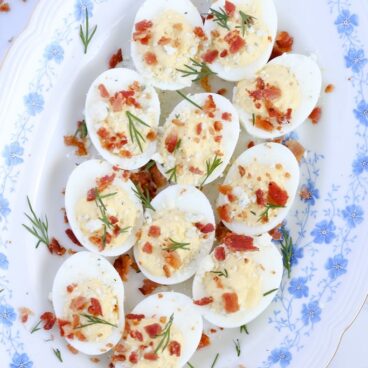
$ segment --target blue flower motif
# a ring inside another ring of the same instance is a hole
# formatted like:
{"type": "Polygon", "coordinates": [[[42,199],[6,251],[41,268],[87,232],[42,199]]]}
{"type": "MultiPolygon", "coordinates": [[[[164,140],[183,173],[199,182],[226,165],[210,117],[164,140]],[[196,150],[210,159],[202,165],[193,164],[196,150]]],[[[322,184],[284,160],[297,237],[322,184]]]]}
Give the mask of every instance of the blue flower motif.
{"type": "Polygon", "coordinates": [[[9,262],[8,261],[7,257],[4,255],[6,254],[0,253],[0,268],[6,270],[4,269],[8,269],[9,262]]]}
{"type": "Polygon", "coordinates": [[[363,209],[359,206],[353,204],[346,207],[342,212],[343,217],[351,228],[355,227],[359,224],[363,222],[364,218],[364,213],[363,209]]]}
{"type": "Polygon", "coordinates": [[[342,254],[338,254],[340,255],[336,255],[332,258],[329,258],[326,263],[325,265],[325,269],[329,271],[328,273],[330,278],[334,280],[335,279],[340,276],[346,273],[347,271],[346,269],[348,264],[348,260],[344,258],[342,254]]]}
{"type": "Polygon", "coordinates": [[[279,348],[271,351],[271,353],[268,358],[268,361],[273,364],[279,363],[282,368],[287,367],[290,363],[292,359],[292,355],[287,348],[279,348]]]}
{"type": "Polygon", "coordinates": [[[308,204],[313,205],[315,204],[317,199],[319,199],[319,190],[315,187],[314,183],[310,180],[308,180],[307,184],[302,188],[301,193],[304,195],[301,195],[301,199],[306,203],[310,203],[308,204]]]}
{"type": "Polygon", "coordinates": [[[315,227],[311,233],[311,234],[314,238],[314,242],[318,244],[327,243],[325,244],[330,244],[332,241],[336,236],[334,232],[336,228],[333,222],[331,221],[323,220],[315,225],[315,227]]]}
{"type": "Polygon", "coordinates": [[[44,57],[48,60],[55,60],[55,62],[59,64],[63,61],[64,55],[64,51],[62,47],[57,43],[52,43],[46,47],[44,54],[44,57]]]}
{"type": "Polygon", "coordinates": [[[308,297],[309,291],[309,289],[307,285],[306,286],[307,282],[308,281],[306,277],[301,277],[297,278],[293,278],[290,282],[290,285],[288,289],[289,293],[293,295],[295,298],[299,299],[303,297],[308,297]]]}
{"type": "Polygon", "coordinates": [[[10,365],[10,368],[32,368],[33,366],[33,362],[31,361],[30,360],[27,354],[23,353],[24,354],[15,353],[12,359],[12,361],[10,365]]]}
{"type": "Polygon", "coordinates": [[[9,166],[14,166],[22,163],[23,161],[24,160],[20,157],[23,155],[24,151],[23,146],[22,148],[18,142],[12,142],[11,144],[4,147],[2,155],[4,157],[6,165],[9,166]]]}
{"type": "Polygon", "coordinates": [[[302,313],[302,319],[305,325],[309,325],[309,321],[312,324],[317,322],[320,321],[321,309],[320,309],[318,301],[314,301],[307,304],[303,304],[302,313]]]}
{"type": "Polygon", "coordinates": [[[3,217],[5,218],[11,211],[9,207],[9,203],[7,199],[3,197],[3,196],[0,192],[0,218],[3,217]]]}
{"type": "Polygon", "coordinates": [[[27,110],[30,115],[34,116],[41,112],[43,109],[44,104],[44,100],[42,96],[36,92],[32,92],[34,93],[29,93],[28,95],[24,96],[24,102],[26,106],[27,110]]]}
{"type": "Polygon", "coordinates": [[[84,21],[86,16],[86,8],[88,12],[88,16],[91,17],[93,14],[93,3],[90,1],[92,0],[76,0],[75,7],[75,18],[79,21],[84,21]]]}
{"type": "Polygon", "coordinates": [[[294,131],[292,132],[291,132],[285,135],[283,140],[282,142],[283,144],[290,140],[298,140],[299,138],[298,134],[294,131]]]}
{"type": "Polygon", "coordinates": [[[358,50],[356,49],[349,49],[348,53],[345,57],[346,66],[352,69],[354,73],[359,73],[364,66],[368,61],[365,57],[363,48],[358,50]]]}
{"type": "Polygon", "coordinates": [[[356,117],[362,125],[368,126],[368,104],[366,101],[362,100],[358,105],[356,109],[354,109],[354,113],[356,117]]]}
{"type": "Polygon", "coordinates": [[[359,175],[363,173],[363,171],[368,171],[368,156],[361,154],[354,160],[353,165],[353,172],[355,175],[359,175]]]}
{"type": "Polygon", "coordinates": [[[342,10],[342,11],[336,20],[335,23],[337,26],[338,31],[340,34],[351,35],[353,31],[355,26],[358,26],[358,17],[356,14],[352,14],[347,10],[342,10]]]}
{"type": "Polygon", "coordinates": [[[12,325],[16,318],[16,314],[13,308],[9,305],[0,305],[0,323],[4,324],[6,326],[12,326],[12,325]]]}
{"type": "Polygon", "coordinates": [[[301,247],[298,248],[294,246],[292,250],[291,262],[291,266],[293,266],[297,265],[299,261],[298,260],[303,258],[304,256],[304,249],[301,247]]]}

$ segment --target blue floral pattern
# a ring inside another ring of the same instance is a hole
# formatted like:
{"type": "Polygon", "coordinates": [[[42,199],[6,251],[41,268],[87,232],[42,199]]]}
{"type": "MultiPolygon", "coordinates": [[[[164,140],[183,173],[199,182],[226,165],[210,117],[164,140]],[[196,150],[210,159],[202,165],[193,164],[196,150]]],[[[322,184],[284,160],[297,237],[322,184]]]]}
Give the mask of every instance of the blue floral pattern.
{"type": "Polygon", "coordinates": [[[93,4],[91,0],[77,0],[75,4],[75,16],[76,20],[81,21],[85,21],[86,11],[87,9],[88,15],[90,17],[94,14],[92,13],[93,9],[93,4]]]}
{"type": "Polygon", "coordinates": [[[24,150],[22,146],[20,146],[19,142],[13,142],[9,145],[5,145],[2,155],[3,156],[5,160],[5,164],[8,166],[14,166],[22,163],[23,161],[22,155],[23,157],[24,150]]]}
{"type": "Polygon", "coordinates": [[[302,313],[302,319],[304,324],[307,325],[310,323],[316,323],[320,321],[321,309],[320,309],[318,301],[314,301],[307,304],[303,304],[302,313]]]}
{"type": "Polygon", "coordinates": [[[336,236],[334,232],[336,228],[333,222],[327,220],[323,220],[315,225],[315,227],[311,233],[311,234],[314,238],[313,241],[318,244],[320,244],[324,243],[329,244],[334,240],[336,236]]]}
{"type": "Polygon", "coordinates": [[[24,97],[24,102],[26,106],[28,113],[32,116],[34,116],[40,113],[43,109],[44,105],[44,101],[43,96],[36,92],[32,92],[30,93],[24,97]]]}
{"type": "Polygon", "coordinates": [[[9,305],[0,305],[0,324],[2,324],[6,326],[12,326],[12,325],[16,318],[16,314],[13,308],[9,305]]]}
{"type": "Polygon", "coordinates": [[[348,260],[344,258],[342,254],[338,254],[332,258],[329,258],[326,263],[325,267],[328,271],[329,277],[334,280],[340,276],[341,276],[347,272],[347,270],[348,260]]]}
{"type": "Polygon", "coordinates": [[[4,219],[11,211],[10,209],[8,200],[5,198],[4,198],[3,194],[0,193],[0,221],[3,217],[4,219]]]}
{"type": "Polygon", "coordinates": [[[358,26],[358,18],[356,14],[351,14],[349,10],[342,10],[335,22],[335,24],[337,27],[338,31],[340,34],[344,34],[348,36],[351,35],[354,30],[354,27],[358,26]]]}
{"type": "Polygon", "coordinates": [[[364,50],[362,49],[358,49],[351,48],[353,49],[349,49],[348,53],[345,57],[345,62],[347,67],[352,69],[354,73],[359,73],[368,61],[365,57],[364,50]]]}
{"type": "Polygon", "coordinates": [[[47,60],[53,60],[57,63],[59,64],[63,61],[64,57],[64,51],[62,47],[57,43],[53,43],[48,46],[47,46],[45,50],[44,55],[47,60]]]}
{"type": "Polygon", "coordinates": [[[30,360],[27,354],[23,353],[24,354],[15,353],[12,359],[12,361],[10,365],[10,368],[32,368],[33,366],[33,362],[31,361],[30,360]]]}
{"type": "Polygon", "coordinates": [[[309,291],[309,289],[307,285],[308,279],[305,277],[297,277],[299,278],[295,278],[291,279],[289,288],[288,289],[289,293],[298,299],[305,297],[308,297],[309,291]]]}
{"type": "Polygon", "coordinates": [[[5,254],[1,253],[0,254],[0,269],[6,270],[7,268],[8,270],[9,263],[7,258],[5,254]]]}
{"type": "Polygon", "coordinates": [[[282,368],[287,367],[290,363],[292,359],[292,357],[291,352],[284,348],[279,348],[281,349],[276,349],[272,351],[268,359],[270,363],[275,364],[279,364],[282,368]]]}

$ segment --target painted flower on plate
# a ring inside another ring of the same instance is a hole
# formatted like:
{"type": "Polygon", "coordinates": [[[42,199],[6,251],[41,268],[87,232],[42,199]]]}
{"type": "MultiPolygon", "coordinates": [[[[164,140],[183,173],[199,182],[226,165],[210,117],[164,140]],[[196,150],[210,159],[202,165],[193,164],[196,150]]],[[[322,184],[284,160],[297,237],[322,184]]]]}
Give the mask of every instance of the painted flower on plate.
{"type": "Polygon", "coordinates": [[[33,362],[31,361],[30,360],[27,354],[23,353],[24,354],[20,354],[16,352],[13,357],[10,366],[10,368],[29,368],[33,367],[33,362]]]}
{"type": "Polygon", "coordinates": [[[8,261],[7,257],[4,255],[6,254],[0,253],[0,269],[8,269],[9,262],[8,261]]]}
{"type": "Polygon", "coordinates": [[[351,68],[355,73],[359,73],[367,62],[368,62],[368,59],[365,58],[364,50],[363,49],[359,49],[359,50],[351,48],[352,49],[349,49],[348,53],[345,57],[345,59],[346,67],[351,68]]]}
{"type": "Polygon", "coordinates": [[[335,24],[337,27],[338,31],[340,34],[351,35],[353,31],[355,26],[358,26],[358,16],[355,14],[351,14],[349,10],[342,10],[335,22],[335,24]]]}
{"type": "Polygon", "coordinates": [[[5,164],[8,166],[14,166],[22,163],[23,161],[24,160],[20,157],[23,155],[24,151],[23,147],[17,142],[13,142],[10,144],[5,146],[3,150],[2,156],[3,156],[5,160],[5,164]]]}
{"type": "Polygon", "coordinates": [[[43,110],[44,104],[44,100],[42,96],[36,92],[32,92],[25,96],[24,97],[24,102],[26,106],[27,110],[30,115],[34,116],[41,112],[43,110]]]}
{"type": "Polygon", "coordinates": [[[320,309],[318,301],[314,301],[307,304],[303,304],[302,313],[302,319],[304,324],[307,325],[310,323],[312,324],[320,321],[321,309],[320,309]]]}
{"type": "Polygon", "coordinates": [[[323,220],[315,225],[315,227],[311,233],[313,237],[313,241],[318,244],[327,243],[325,244],[330,244],[336,236],[334,232],[336,228],[333,222],[331,221],[323,220]]]}
{"type": "Polygon", "coordinates": [[[6,326],[12,326],[12,325],[16,318],[16,314],[13,308],[9,305],[0,305],[0,324],[2,324],[6,326]]]}
{"type": "Polygon", "coordinates": [[[367,155],[359,154],[357,158],[354,160],[353,165],[353,172],[355,175],[359,175],[363,173],[364,171],[368,171],[368,157],[367,155]]]}
{"type": "Polygon", "coordinates": [[[88,16],[91,17],[93,13],[93,4],[91,0],[76,0],[75,7],[75,18],[79,21],[84,21],[86,16],[86,9],[88,12],[88,16]]]}
{"type": "Polygon", "coordinates": [[[52,43],[47,46],[45,50],[44,55],[47,60],[53,60],[57,63],[59,64],[63,61],[64,55],[64,51],[62,47],[57,43],[52,43]]]}
{"type": "Polygon", "coordinates": [[[354,113],[359,122],[365,126],[368,126],[368,104],[365,100],[361,100],[358,105],[356,109],[354,109],[354,113]]]}
{"type": "Polygon", "coordinates": [[[335,279],[340,276],[346,273],[347,271],[346,269],[348,264],[348,260],[343,257],[343,255],[339,254],[340,255],[336,255],[332,258],[329,258],[326,263],[325,265],[325,269],[328,270],[329,277],[334,280],[335,279]]]}
{"type": "Polygon", "coordinates": [[[363,222],[364,218],[364,212],[362,208],[359,206],[354,204],[348,206],[342,211],[342,215],[343,217],[351,228],[353,228],[363,222]]]}
{"type": "Polygon", "coordinates": [[[2,216],[4,219],[11,211],[9,207],[9,203],[7,199],[3,197],[3,196],[0,192],[0,220],[2,216]]]}
{"type": "Polygon", "coordinates": [[[279,348],[271,351],[271,353],[268,358],[268,361],[273,364],[275,364],[279,363],[279,364],[282,368],[287,367],[290,363],[292,359],[292,355],[288,349],[284,348],[279,348]]]}
{"type": "Polygon", "coordinates": [[[311,180],[308,180],[307,184],[303,186],[300,192],[300,196],[302,200],[303,201],[311,205],[315,205],[317,199],[319,199],[319,191],[311,180]]]}
{"type": "Polygon", "coordinates": [[[301,260],[304,256],[304,249],[301,247],[296,247],[294,246],[292,250],[291,262],[291,266],[297,265],[299,261],[300,258],[301,260]]]}
{"type": "Polygon", "coordinates": [[[307,285],[307,281],[308,281],[306,277],[297,277],[299,278],[295,278],[291,279],[289,288],[288,289],[289,293],[293,295],[295,298],[299,299],[303,297],[308,297],[309,291],[309,289],[307,285]]]}

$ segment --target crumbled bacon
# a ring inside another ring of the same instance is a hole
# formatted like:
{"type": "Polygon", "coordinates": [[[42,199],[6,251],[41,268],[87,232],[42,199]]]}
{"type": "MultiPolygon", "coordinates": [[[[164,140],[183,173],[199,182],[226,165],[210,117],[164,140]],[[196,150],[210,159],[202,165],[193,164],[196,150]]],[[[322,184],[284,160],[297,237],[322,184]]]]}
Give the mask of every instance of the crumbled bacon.
{"type": "Polygon", "coordinates": [[[200,38],[206,39],[206,36],[202,27],[195,27],[193,31],[196,36],[200,38]]]}
{"type": "Polygon", "coordinates": [[[198,300],[194,300],[193,302],[194,304],[199,306],[203,306],[213,303],[213,297],[204,297],[198,300]]]}
{"type": "Polygon", "coordinates": [[[210,223],[204,224],[198,222],[196,223],[195,224],[196,228],[202,233],[206,234],[209,233],[213,232],[215,229],[214,225],[210,223]]]}
{"type": "Polygon", "coordinates": [[[252,97],[253,101],[256,101],[264,99],[267,100],[274,100],[280,97],[281,95],[281,90],[277,87],[264,82],[262,78],[258,77],[256,80],[256,89],[252,91],[248,91],[249,96],[252,97]]]}
{"type": "Polygon", "coordinates": [[[254,251],[258,250],[258,248],[254,246],[253,242],[254,240],[252,237],[233,233],[229,233],[224,237],[223,242],[231,251],[254,251]]]}
{"type": "Polygon", "coordinates": [[[218,56],[219,55],[219,51],[217,50],[209,50],[203,55],[202,56],[203,61],[210,64],[213,63],[218,56]]]}
{"type": "Polygon", "coordinates": [[[173,153],[177,145],[178,141],[178,135],[175,133],[169,133],[165,139],[165,145],[166,149],[169,153],[173,153]]]}
{"type": "Polygon", "coordinates": [[[133,314],[131,313],[126,315],[126,319],[132,320],[136,320],[139,321],[145,318],[145,315],[143,314],[133,314]]]}
{"type": "Polygon", "coordinates": [[[88,312],[93,315],[96,316],[101,316],[103,315],[102,310],[102,308],[100,303],[98,299],[94,298],[90,298],[90,302],[91,304],[88,308],[88,312]]]}
{"type": "Polygon", "coordinates": [[[73,135],[67,135],[69,136],[64,136],[64,144],[67,146],[75,147],[76,149],[75,154],[78,156],[84,156],[88,155],[88,151],[86,145],[86,140],[84,139],[80,139],[73,135]]]}
{"type": "Polygon", "coordinates": [[[11,9],[9,4],[7,3],[3,3],[3,0],[1,0],[0,3],[0,12],[10,12],[11,9]]]}
{"type": "Polygon", "coordinates": [[[43,329],[46,330],[51,330],[55,324],[56,322],[56,318],[53,312],[45,312],[40,316],[40,320],[43,321],[43,329]]]}
{"type": "Polygon", "coordinates": [[[138,32],[144,32],[151,28],[153,25],[152,21],[148,20],[143,20],[135,24],[135,30],[138,32]]]}
{"type": "Polygon", "coordinates": [[[139,331],[135,330],[131,330],[130,333],[130,335],[132,338],[142,342],[143,340],[143,334],[139,331]]]}
{"type": "Polygon", "coordinates": [[[221,222],[216,226],[216,230],[215,234],[217,241],[221,243],[226,235],[231,231],[221,222]]]}
{"type": "Polygon", "coordinates": [[[259,189],[257,189],[255,193],[256,195],[256,203],[261,206],[265,206],[266,204],[265,194],[263,190],[259,189]]]}
{"type": "Polygon", "coordinates": [[[208,96],[204,104],[203,109],[206,113],[211,113],[215,112],[215,111],[217,107],[213,97],[213,95],[208,95],[208,96]]]}
{"type": "Polygon", "coordinates": [[[76,237],[74,233],[71,229],[66,229],[65,232],[68,237],[74,244],[78,246],[82,246],[82,245],[76,237]]]}
{"type": "Polygon", "coordinates": [[[149,65],[156,65],[158,61],[157,60],[156,54],[155,54],[152,52],[146,52],[144,55],[144,61],[149,65]]]}
{"type": "Polygon", "coordinates": [[[232,293],[225,293],[222,295],[222,299],[224,303],[224,307],[226,312],[229,313],[234,313],[238,311],[240,307],[239,306],[238,299],[238,295],[234,292],[232,293]]]}
{"type": "Polygon", "coordinates": [[[232,114],[228,112],[224,112],[222,115],[222,119],[226,121],[231,121],[232,119],[232,114]]]}
{"type": "Polygon", "coordinates": [[[220,131],[223,129],[223,124],[219,121],[215,121],[214,123],[214,127],[215,131],[219,132],[220,131]]]}
{"type": "Polygon", "coordinates": [[[138,353],[134,351],[130,353],[129,358],[129,362],[133,364],[137,364],[139,359],[138,353]]]}
{"type": "Polygon", "coordinates": [[[238,171],[240,176],[243,177],[245,175],[246,171],[244,167],[240,165],[238,165],[238,171]]]}
{"type": "Polygon", "coordinates": [[[209,80],[209,76],[205,76],[200,79],[200,84],[203,89],[207,92],[211,92],[212,90],[212,86],[210,84],[209,80]]]}
{"type": "Polygon", "coordinates": [[[219,56],[222,58],[223,58],[227,57],[229,53],[228,50],[224,49],[223,52],[222,50],[219,56]]]}
{"type": "MultiPolygon", "coordinates": [[[[223,96],[227,93],[227,89],[226,88],[222,88],[218,90],[217,93],[218,94],[223,96]]],[[[225,120],[227,120],[226,118],[225,120]]]]}
{"type": "Polygon", "coordinates": [[[277,34],[275,43],[272,52],[270,59],[270,60],[283,54],[283,53],[292,51],[293,44],[294,40],[293,37],[291,37],[289,33],[285,31],[282,31],[277,34]]]}
{"type": "Polygon", "coordinates": [[[301,162],[305,152],[305,149],[298,141],[294,140],[288,140],[285,144],[292,152],[296,158],[298,162],[301,162]]]}
{"type": "Polygon", "coordinates": [[[177,355],[175,356],[180,357],[181,353],[181,344],[178,342],[174,340],[172,340],[168,345],[168,350],[170,355],[177,355]]]}
{"type": "Polygon", "coordinates": [[[149,295],[159,287],[161,286],[161,285],[152,281],[148,279],[144,279],[143,281],[143,285],[139,288],[138,288],[143,295],[149,295]]]}
{"type": "Polygon", "coordinates": [[[127,281],[128,279],[127,275],[128,275],[130,267],[132,266],[134,262],[131,257],[131,256],[127,254],[123,254],[116,258],[113,264],[113,266],[121,277],[122,281],[127,281]]]}
{"type": "Polygon", "coordinates": [[[143,20],[135,24],[135,31],[133,34],[133,40],[139,42],[143,45],[148,45],[150,40],[151,40],[152,35],[150,31],[150,29],[153,25],[152,21],[147,20],[143,20]]]}
{"type": "Polygon", "coordinates": [[[96,180],[98,191],[101,192],[109,187],[113,182],[116,176],[116,174],[114,173],[110,175],[106,175],[96,180]]]}
{"type": "Polygon", "coordinates": [[[231,222],[230,209],[228,203],[217,208],[217,212],[221,220],[227,222],[231,222]]]}
{"type": "Polygon", "coordinates": [[[65,336],[65,328],[66,326],[70,326],[70,322],[65,320],[58,319],[57,321],[59,329],[60,334],[62,337],[65,336]]]}
{"type": "Polygon", "coordinates": [[[280,188],[278,184],[273,181],[269,183],[268,190],[268,194],[267,199],[269,204],[277,206],[285,206],[287,202],[289,197],[287,192],[281,188],[280,188]]]}
{"type": "Polygon", "coordinates": [[[173,251],[167,251],[164,257],[167,264],[173,268],[175,269],[179,269],[182,264],[182,262],[177,252],[173,251]]]}
{"type": "Polygon", "coordinates": [[[233,4],[233,3],[229,1],[225,1],[225,5],[224,7],[226,12],[229,17],[230,15],[230,17],[234,15],[236,8],[235,4],[233,4]]]}
{"type": "Polygon", "coordinates": [[[196,134],[199,135],[201,134],[202,130],[202,123],[197,123],[196,126],[196,134]]]}
{"type": "Polygon", "coordinates": [[[164,36],[162,36],[158,42],[159,45],[164,46],[170,43],[171,42],[171,38],[164,36]]]}
{"type": "Polygon", "coordinates": [[[248,149],[254,147],[255,146],[255,142],[253,141],[249,141],[249,144],[248,142],[247,147],[248,149]]]}
{"type": "Polygon", "coordinates": [[[322,109],[319,107],[315,107],[311,113],[308,118],[310,119],[313,124],[317,124],[319,121],[321,117],[322,113],[322,109]]]}
{"type": "Polygon", "coordinates": [[[33,314],[32,310],[28,308],[24,307],[20,307],[22,308],[19,308],[19,312],[20,318],[21,323],[26,323],[28,321],[29,315],[33,314]]]}
{"type": "Polygon", "coordinates": [[[88,302],[86,298],[82,296],[78,296],[74,298],[71,301],[70,305],[70,309],[73,311],[79,311],[83,310],[86,306],[88,302]]]}
{"type": "Polygon", "coordinates": [[[226,256],[225,249],[223,246],[217,246],[214,251],[214,256],[218,261],[222,261],[225,260],[226,256]]]}
{"type": "Polygon", "coordinates": [[[152,237],[157,238],[161,235],[161,231],[160,227],[155,225],[151,225],[148,232],[148,236],[152,237]]]}
{"type": "Polygon", "coordinates": [[[227,195],[232,192],[232,188],[233,189],[231,185],[225,184],[221,184],[223,185],[219,185],[219,192],[224,195],[227,195]]]}
{"type": "Polygon", "coordinates": [[[230,46],[229,50],[231,54],[234,54],[240,51],[246,44],[245,40],[240,36],[240,34],[239,30],[232,30],[226,35],[224,39],[228,44],[230,46]]]}
{"type": "Polygon", "coordinates": [[[273,124],[267,119],[265,118],[260,117],[262,116],[257,115],[255,119],[255,124],[253,125],[258,128],[268,132],[271,132],[275,129],[273,124]]]}
{"type": "Polygon", "coordinates": [[[60,244],[57,239],[53,238],[52,238],[50,243],[48,246],[48,248],[51,254],[55,254],[59,256],[63,256],[66,252],[66,248],[65,248],[62,246],[60,244]]]}
{"type": "Polygon", "coordinates": [[[200,341],[197,349],[201,349],[206,347],[210,345],[211,342],[209,336],[204,333],[202,333],[200,341]]]}
{"type": "Polygon", "coordinates": [[[274,240],[280,240],[282,237],[282,233],[280,229],[280,226],[282,225],[278,225],[278,226],[272,229],[268,232],[269,234],[273,239],[274,240]]]}
{"type": "Polygon", "coordinates": [[[111,57],[109,61],[109,67],[110,69],[114,68],[120,63],[123,61],[123,57],[122,50],[123,49],[119,48],[116,53],[114,53],[111,57]]]}
{"type": "Polygon", "coordinates": [[[96,188],[90,188],[92,189],[88,190],[87,195],[87,201],[94,201],[96,198],[97,193],[96,188]]]}
{"type": "Polygon", "coordinates": [[[152,361],[154,361],[158,360],[159,356],[154,352],[148,352],[143,355],[144,359],[152,361]]]}
{"type": "Polygon", "coordinates": [[[153,250],[153,247],[151,243],[147,242],[146,242],[143,247],[142,250],[144,252],[148,254],[151,254],[153,250]]]}
{"type": "Polygon", "coordinates": [[[325,93],[332,93],[334,91],[335,87],[333,84],[328,84],[325,88],[325,93]]]}
{"type": "Polygon", "coordinates": [[[99,84],[98,88],[100,93],[100,96],[103,98],[109,98],[110,96],[110,95],[107,89],[104,84],[99,84]]]}
{"type": "Polygon", "coordinates": [[[144,326],[144,329],[149,336],[149,337],[154,338],[161,333],[162,330],[161,325],[157,323],[152,323],[154,324],[144,326]]]}
{"type": "Polygon", "coordinates": [[[67,346],[67,348],[72,354],[76,355],[80,352],[78,350],[71,345],[69,344],[67,344],[66,348],[67,346]]]}
{"type": "Polygon", "coordinates": [[[192,174],[199,175],[203,175],[204,173],[203,171],[196,167],[192,166],[191,167],[190,165],[189,170],[192,174]]]}

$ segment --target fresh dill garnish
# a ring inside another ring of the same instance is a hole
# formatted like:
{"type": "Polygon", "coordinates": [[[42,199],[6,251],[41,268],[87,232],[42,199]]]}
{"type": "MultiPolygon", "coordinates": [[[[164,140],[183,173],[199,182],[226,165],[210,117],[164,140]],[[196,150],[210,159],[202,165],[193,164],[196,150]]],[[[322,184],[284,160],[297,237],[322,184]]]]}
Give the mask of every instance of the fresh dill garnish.
{"type": "Polygon", "coordinates": [[[211,160],[207,160],[206,163],[206,175],[200,186],[202,187],[205,183],[209,177],[216,169],[216,168],[220,166],[223,162],[216,154],[214,158],[211,162],[211,160]]]}
{"type": "Polygon", "coordinates": [[[191,368],[196,368],[189,362],[187,362],[188,367],[191,368]]]}
{"type": "Polygon", "coordinates": [[[161,352],[163,352],[166,348],[170,340],[171,329],[174,318],[174,314],[171,314],[170,318],[168,322],[163,329],[161,333],[155,336],[157,339],[157,337],[161,337],[161,339],[158,344],[154,351],[156,355],[161,348],[161,352]]]}
{"type": "Polygon", "coordinates": [[[271,290],[270,290],[264,293],[263,296],[266,296],[273,293],[274,292],[278,290],[278,288],[276,288],[271,290]]]}
{"type": "Polygon", "coordinates": [[[192,81],[196,82],[201,80],[202,79],[211,75],[215,75],[218,73],[213,72],[208,66],[207,64],[203,62],[199,62],[191,58],[190,59],[192,65],[185,64],[184,67],[187,69],[175,69],[178,71],[182,73],[183,73],[182,77],[195,76],[197,77],[192,81]]]}
{"type": "Polygon", "coordinates": [[[88,47],[97,30],[97,25],[95,25],[92,31],[92,33],[90,33],[89,24],[89,17],[88,10],[86,7],[85,22],[85,29],[84,31],[82,25],[80,25],[80,37],[84,46],[84,52],[86,55],[88,48],[88,47]]]}
{"type": "Polygon", "coordinates": [[[247,28],[254,24],[254,21],[256,18],[247,14],[240,10],[239,13],[242,20],[241,21],[241,26],[237,26],[236,28],[241,28],[243,37],[245,36],[245,32],[247,28]]]}
{"type": "Polygon", "coordinates": [[[217,353],[211,366],[211,368],[214,368],[216,364],[220,354],[218,353],[217,353]]]}
{"type": "Polygon", "coordinates": [[[23,227],[34,236],[38,239],[36,246],[37,249],[38,247],[41,243],[47,246],[51,243],[50,242],[48,232],[48,220],[46,216],[45,215],[44,220],[43,220],[35,214],[35,212],[32,206],[28,196],[27,197],[27,201],[29,209],[31,213],[29,214],[25,213],[25,215],[31,223],[32,225],[31,227],[24,224],[22,224],[23,227]]]}
{"type": "Polygon", "coordinates": [[[75,329],[80,329],[93,325],[98,324],[102,324],[111,326],[117,328],[118,326],[107,321],[92,315],[84,313],[79,314],[87,319],[87,322],[84,324],[75,327],[75,329]]]}
{"type": "Polygon", "coordinates": [[[281,250],[283,258],[283,264],[285,269],[287,270],[288,278],[290,278],[291,274],[291,262],[293,251],[293,244],[292,239],[289,234],[283,227],[281,230],[283,237],[283,239],[280,244],[281,244],[281,250]]]}
{"type": "Polygon", "coordinates": [[[173,153],[175,153],[178,149],[179,151],[179,149],[181,145],[182,141],[180,138],[176,143],[175,147],[174,148],[173,153]]]}
{"type": "Polygon", "coordinates": [[[79,137],[81,139],[85,139],[88,135],[88,131],[87,126],[85,120],[83,120],[78,122],[78,126],[76,132],[74,133],[74,137],[79,137]]]}
{"type": "Polygon", "coordinates": [[[230,28],[228,24],[229,18],[228,14],[226,12],[223,8],[219,8],[219,10],[216,10],[211,8],[209,9],[210,15],[214,16],[213,17],[213,21],[223,28],[224,28],[230,31],[230,28]]]}
{"type": "Polygon", "coordinates": [[[177,166],[174,166],[174,167],[166,171],[165,173],[169,175],[169,177],[168,181],[171,182],[175,182],[176,184],[177,180],[177,166]]]}
{"type": "Polygon", "coordinates": [[[181,92],[180,91],[176,91],[180,96],[196,107],[202,110],[203,110],[203,108],[195,102],[189,98],[189,97],[185,95],[181,92]]]}
{"type": "Polygon", "coordinates": [[[256,216],[256,212],[255,212],[251,210],[250,213],[255,216],[256,216]]]}
{"type": "Polygon", "coordinates": [[[40,319],[37,324],[31,329],[30,333],[32,334],[42,329],[40,328],[42,327],[39,327],[42,321],[40,319]]]}
{"type": "Polygon", "coordinates": [[[252,117],[252,125],[255,126],[256,118],[255,114],[253,112],[252,117]]]}
{"type": "Polygon", "coordinates": [[[218,275],[218,276],[228,278],[228,273],[227,269],[224,269],[224,271],[211,271],[211,273],[218,275]]]}
{"type": "Polygon", "coordinates": [[[63,361],[60,350],[58,349],[53,349],[53,351],[55,355],[60,362],[64,362],[63,361]]]}
{"type": "Polygon", "coordinates": [[[269,212],[271,209],[284,208],[285,208],[285,206],[279,205],[275,205],[268,203],[267,203],[265,207],[265,210],[260,214],[258,219],[257,222],[259,222],[263,220],[264,219],[268,220],[269,216],[269,212]]]}
{"type": "Polygon", "coordinates": [[[144,193],[143,191],[139,186],[135,185],[135,189],[133,189],[133,191],[141,202],[143,207],[147,209],[152,209],[150,210],[156,211],[154,207],[153,207],[151,203],[151,199],[150,194],[147,188],[146,187],[144,193]]]}
{"type": "Polygon", "coordinates": [[[135,123],[136,122],[143,125],[147,127],[149,127],[150,126],[141,119],[135,115],[128,111],[126,111],[126,113],[129,123],[129,131],[132,142],[133,143],[136,141],[138,145],[141,152],[143,152],[142,143],[146,140],[138,129],[135,123]]]}
{"type": "Polygon", "coordinates": [[[162,248],[163,250],[170,251],[175,251],[179,249],[186,250],[190,250],[190,249],[186,247],[190,245],[190,243],[178,242],[174,240],[171,238],[169,238],[170,244],[166,248],[162,248]]]}
{"type": "Polygon", "coordinates": [[[235,339],[237,340],[233,340],[235,347],[238,358],[241,354],[241,348],[239,339],[235,339]]]}
{"type": "Polygon", "coordinates": [[[249,334],[249,330],[248,332],[247,325],[245,324],[241,326],[240,327],[240,333],[241,333],[245,332],[248,336],[249,334]]]}
{"type": "Polygon", "coordinates": [[[108,217],[107,213],[107,209],[105,204],[102,199],[109,198],[116,195],[117,193],[118,192],[110,193],[105,195],[101,195],[101,194],[97,188],[95,188],[95,193],[96,197],[95,199],[95,203],[100,212],[100,216],[99,219],[105,226],[106,227],[110,229],[113,229],[113,225],[108,217]]]}

